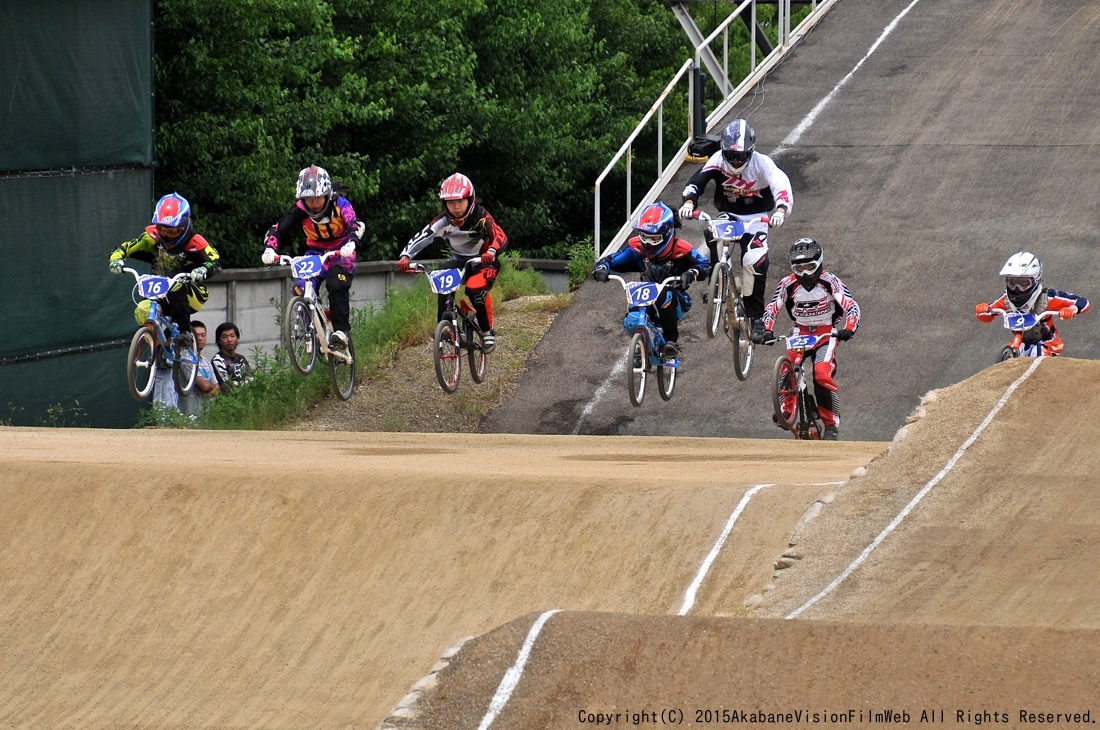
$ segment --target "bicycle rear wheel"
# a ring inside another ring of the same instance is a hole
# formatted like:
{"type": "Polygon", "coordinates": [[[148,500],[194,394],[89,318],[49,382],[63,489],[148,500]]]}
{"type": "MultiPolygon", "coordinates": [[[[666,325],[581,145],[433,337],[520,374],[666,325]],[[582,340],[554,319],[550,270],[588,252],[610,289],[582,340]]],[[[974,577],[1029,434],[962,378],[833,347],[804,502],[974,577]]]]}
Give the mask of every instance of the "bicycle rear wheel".
{"type": "Polygon", "coordinates": [[[774,367],[772,397],[775,423],[786,430],[791,430],[799,416],[798,411],[797,384],[793,365],[788,357],[782,356],[777,359],[774,367]],[[789,406],[793,401],[796,405],[788,411],[784,411],[784,406],[789,406]]]}
{"type": "Polygon", "coordinates": [[[458,334],[452,322],[445,319],[438,323],[433,342],[433,356],[436,375],[442,389],[448,393],[454,393],[458,386],[461,363],[461,349],[458,339],[458,334]]]}
{"type": "Polygon", "coordinates": [[[484,382],[487,376],[487,356],[482,348],[480,335],[469,322],[465,322],[466,332],[466,340],[468,344],[467,354],[469,363],[469,367],[473,381],[479,384],[484,382]]]}
{"type": "Polygon", "coordinates": [[[303,376],[309,375],[316,365],[318,348],[317,333],[314,331],[309,303],[302,296],[295,296],[290,299],[285,310],[282,325],[283,344],[293,369],[303,376]]]}
{"type": "Polygon", "coordinates": [[[133,398],[139,401],[147,399],[154,389],[157,363],[157,351],[158,345],[154,332],[148,327],[141,327],[133,336],[129,349],[127,358],[127,378],[129,389],[133,398]]]}
{"type": "Polygon", "coordinates": [[[633,336],[627,353],[628,383],[631,403],[635,406],[641,406],[644,399],[648,365],[647,361],[648,357],[646,338],[644,332],[638,331],[633,336]]]}
{"type": "Polygon", "coordinates": [[[187,396],[191,394],[196,380],[198,359],[194,345],[185,348],[182,352],[178,350],[174,353],[172,372],[173,380],[177,391],[180,396],[187,396]]]}
{"type": "Polygon", "coordinates": [[[751,367],[754,350],[754,344],[751,339],[742,299],[736,295],[731,295],[731,307],[727,314],[729,319],[730,327],[728,334],[732,346],[734,367],[737,378],[744,382],[747,378],[751,367]]]}
{"type": "Polygon", "coordinates": [[[706,310],[706,332],[709,339],[715,337],[721,325],[725,310],[725,300],[729,292],[729,266],[723,262],[719,262],[713,267],[710,278],[708,298],[706,310]]]}
{"type": "Polygon", "coordinates": [[[328,355],[328,362],[332,387],[334,392],[340,400],[347,401],[353,394],[356,382],[357,366],[353,343],[349,337],[346,353],[332,352],[328,355]],[[340,354],[346,354],[348,359],[344,359],[340,354]]]}

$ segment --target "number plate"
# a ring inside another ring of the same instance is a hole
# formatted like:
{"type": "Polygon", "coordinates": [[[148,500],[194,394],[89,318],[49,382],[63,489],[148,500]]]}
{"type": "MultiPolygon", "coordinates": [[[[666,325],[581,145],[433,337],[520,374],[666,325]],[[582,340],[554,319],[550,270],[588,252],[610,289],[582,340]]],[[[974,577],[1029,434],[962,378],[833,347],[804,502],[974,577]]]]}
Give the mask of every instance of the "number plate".
{"type": "Polygon", "coordinates": [[[1033,313],[1006,313],[1004,316],[1004,324],[1005,328],[1016,331],[1029,329],[1035,326],[1039,320],[1038,316],[1033,313]]]}
{"type": "Polygon", "coordinates": [[[138,284],[140,296],[146,299],[154,299],[162,297],[166,295],[170,288],[169,279],[166,277],[150,275],[140,277],[138,284]]]}
{"type": "Polygon", "coordinates": [[[462,270],[455,268],[451,269],[439,270],[428,273],[429,282],[433,292],[440,294],[448,294],[458,289],[462,281],[462,270]]]}
{"type": "Polygon", "coordinates": [[[295,277],[299,279],[307,279],[319,275],[323,269],[323,265],[321,257],[317,255],[308,255],[296,258],[292,262],[292,270],[295,277]]]}
{"type": "Polygon", "coordinates": [[[627,289],[627,297],[630,303],[635,306],[647,306],[656,300],[659,292],[659,288],[657,284],[652,282],[629,282],[627,289]]]}
{"type": "Polygon", "coordinates": [[[819,338],[813,335],[804,334],[792,337],[787,340],[787,348],[793,350],[807,350],[812,348],[817,342],[819,338]]]}
{"type": "Polygon", "coordinates": [[[744,224],[739,221],[721,221],[712,223],[712,228],[715,238],[727,240],[739,239],[745,232],[744,224]]]}

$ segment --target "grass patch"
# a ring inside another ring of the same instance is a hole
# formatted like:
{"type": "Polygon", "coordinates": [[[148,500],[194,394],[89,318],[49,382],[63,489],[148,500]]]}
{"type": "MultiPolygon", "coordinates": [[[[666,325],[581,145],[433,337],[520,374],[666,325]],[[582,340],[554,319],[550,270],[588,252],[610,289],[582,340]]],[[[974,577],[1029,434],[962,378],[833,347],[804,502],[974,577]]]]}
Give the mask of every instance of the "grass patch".
{"type": "MultiPolygon", "coordinates": [[[[255,369],[253,380],[244,387],[206,402],[202,413],[194,420],[177,412],[155,409],[142,412],[138,425],[192,428],[260,430],[279,428],[297,418],[328,397],[331,392],[327,364],[319,361],[310,377],[299,376],[290,366],[284,351],[279,347],[272,357],[254,349],[250,359],[255,369]]],[[[359,363],[359,380],[370,379],[391,365],[400,350],[431,338],[436,325],[436,295],[431,292],[425,277],[418,277],[413,286],[391,289],[382,307],[357,309],[352,314],[352,333],[359,363]]],[[[502,267],[493,290],[493,299],[500,302],[523,297],[547,294],[549,290],[542,276],[534,269],[516,269],[517,255],[505,254],[501,260],[502,267]]],[[[476,411],[480,408],[469,395],[463,397],[471,399],[470,410],[476,411]]],[[[353,401],[362,395],[358,393],[352,396],[353,401]]],[[[536,338],[528,347],[538,343],[536,338]]]]}

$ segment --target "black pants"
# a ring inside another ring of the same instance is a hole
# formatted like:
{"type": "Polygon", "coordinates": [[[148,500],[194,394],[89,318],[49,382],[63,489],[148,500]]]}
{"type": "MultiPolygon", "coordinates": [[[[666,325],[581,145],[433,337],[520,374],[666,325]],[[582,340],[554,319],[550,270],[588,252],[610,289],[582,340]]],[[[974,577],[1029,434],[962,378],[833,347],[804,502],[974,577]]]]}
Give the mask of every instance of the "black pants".
{"type": "Polygon", "coordinates": [[[354,274],[341,267],[333,266],[326,272],[325,283],[328,292],[331,317],[334,329],[348,333],[351,331],[350,318],[350,289],[354,274]]]}

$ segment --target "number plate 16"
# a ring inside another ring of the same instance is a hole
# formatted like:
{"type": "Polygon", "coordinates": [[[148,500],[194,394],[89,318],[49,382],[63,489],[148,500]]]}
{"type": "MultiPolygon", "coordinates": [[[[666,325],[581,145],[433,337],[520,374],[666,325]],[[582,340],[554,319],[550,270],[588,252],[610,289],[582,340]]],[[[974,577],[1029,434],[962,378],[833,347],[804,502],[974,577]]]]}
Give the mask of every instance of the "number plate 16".
{"type": "Polygon", "coordinates": [[[166,277],[149,275],[141,277],[138,284],[140,296],[146,299],[156,299],[165,296],[169,290],[169,279],[166,277]]]}

